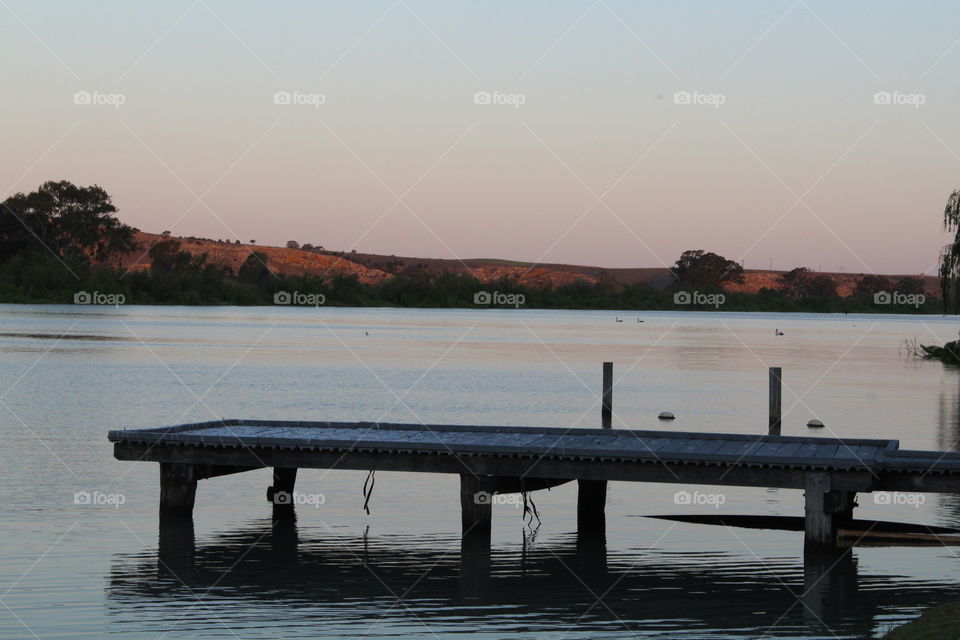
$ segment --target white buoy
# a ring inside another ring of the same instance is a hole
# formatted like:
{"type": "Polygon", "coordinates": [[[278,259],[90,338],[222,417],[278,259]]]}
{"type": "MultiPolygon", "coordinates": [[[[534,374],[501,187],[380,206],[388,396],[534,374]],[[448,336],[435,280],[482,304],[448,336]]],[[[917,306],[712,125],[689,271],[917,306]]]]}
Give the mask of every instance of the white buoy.
{"type": "Polygon", "coordinates": [[[823,422],[817,419],[812,419],[807,423],[807,427],[812,428],[822,428],[825,426],[823,422]]]}
{"type": "Polygon", "coordinates": [[[666,412],[662,412],[658,415],[658,419],[663,420],[671,420],[675,419],[675,417],[673,413],[664,411],[666,412]]]}

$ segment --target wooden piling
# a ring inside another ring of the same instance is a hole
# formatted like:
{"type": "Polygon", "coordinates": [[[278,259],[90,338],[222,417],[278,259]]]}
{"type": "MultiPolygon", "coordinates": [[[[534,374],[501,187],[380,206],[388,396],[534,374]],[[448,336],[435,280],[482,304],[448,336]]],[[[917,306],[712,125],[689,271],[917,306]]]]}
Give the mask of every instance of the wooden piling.
{"type": "Polygon", "coordinates": [[[601,419],[603,428],[612,428],[612,397],[613,375],[613,362],[603,362],[602,385],[602,400],[601,419]]]}
{"type": "Polygon", "coordinates": [[[833,525],[833,515],[829,512],[827,503],[831,485],[830,473],[821,472],[811,472],[806,474],[805,481],[805,511],[804,540],[805,548],[811,549],[824,548],[833,548],[836,544],[836,535],[833,525]]]}
{"type": "Polygon", "coordinates": [[[481,534],[485,531],[488,539],[491,526],[494,483],[493,477],[479,476],[464,474],[461,477],[461,494],[462,535],[481,534]]]}
{"type": "Polygon", "coordinates": [[[273,470],[273,484],[267,488],[267,500],[271,502],[276,506],[293,506],[293,502],[292,498],[296,480],[297,468],[281,467],[275,467],[273,470]],[[279,499],[275,499],[277,494],[282,492],[285,495],[279,499]]]}
{"type": "Polygon", "coordinates": [[[186,515],[191,515],[194,505],[198,477],[194,465],[187,463],[172,463],[160,462],[160,513],[167,515],[173,514],[186,515]]]}
{"type": "Polygon", "coordinates": [[[193,519],[191,513],[165,512],[161,510],[159,516],[157,560],[159,575],[179,579],[179,576],[188,576],[194,567],[195,559],[195,535],[193,519]]]}
{"type": "Polygon", "coordinates": [[[607,480],[592,480],[578,479],[577,529],[579,535],[585,535],[590,533],[603,532],[605,528],[605,506],[607,490],[607,480]]]}
{"type": "Polygon", "coordinates": [[[853,511],[856,505],[856,492],[852,491],[841,491],[831,490],[827,496],[827,511],[833,514],[833,524],[834,530],[848,526],[853,518],[853,511]]]}
{"type": "MultiPolygon", "coordinates": [[[[607,491],[607,481],[578,479],[578,494],[577,515],[578,535],[583,536],[593,535],[605,532],[605,506],[607,491]]],[[[604,362],[602,369],[602,400],[601,417],[602,427],[607,429],[612,428],[612,406],[613,362],[604,362]]]]}
{"type": "Polygon", "coordinates": [[[461,587],[463,596],[469,598],[477,598],[483,584],[489,576],[490,568],[490,550],[493,494],[495,486],[493,477],[464,474],[460,476],[461,488],[460,495],[462,523],[461,548],[461,587]]]}
{"type": "Polygon", "coordinates": [[[769,367],[769,412],[768,435],[781,435],[782,386],[782,380],[781,375],[782,371],[780,367],[769,367]]]}

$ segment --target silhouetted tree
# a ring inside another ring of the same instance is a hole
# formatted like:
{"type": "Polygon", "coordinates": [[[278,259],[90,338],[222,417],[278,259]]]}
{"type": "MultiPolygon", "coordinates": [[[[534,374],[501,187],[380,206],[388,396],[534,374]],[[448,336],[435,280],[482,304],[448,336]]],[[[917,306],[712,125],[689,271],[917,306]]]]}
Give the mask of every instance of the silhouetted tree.
{"type": "Polygon", "coordinates": [[[853,294],[859,296],[871,296],[879,292],[888,292],[892,289],[890,281],[885,277],[873,274],[869,274],[861,277],[857,282],[853,294]]]}
{"type": "Polygon", "coordinates": [[[818,275],[808,280],[803,290],[803,295],[824,298],[835,297],[837,294],[837,287],[835,281],[827,275],[818,275]]]}
{"type": "Polygon", "coordinates": [[[925,291],[924,283],[921,277],[903,277],[896,282],[894,289],[898,292],[905,295],[918,294],[923,294],[925,291]]]}
{"type": "Polygon", "coordinates": [[[241,266],[238,273],[238,278],[242,281],[257,285],[261,285],[266,283],[270,280],[271,273],[267,265],[268,258],[266,254],[261,252],[252,252],[241,266]]]}
{"type": "Polygon", "coordinates": [[[180,242],[170,238],[163,238],[151,247],[148,253],[151,260],[151,269],[165,271],[171,271],[175,269],[177,261],[177,257],[180,252],[180,242]]]}
{"type": "Polygon", "coordinates": [[[801,298],[804,294],[804,288],[809,278],[809,270],[805,267],[797,267],[780,277],[781,289],[785,294],[793,298],[801,298]]]}
{"type": "Polygon", "coordinates": [[[686,283],[696,287],[714,288],[728,282],[742,283],[744,280],[742,267],[736,262],[714,253],[701,250],[689,250],[684,252],[670,270],[679,282],[686,283]]]}
{"type": "Polygon", "coordinates": [[[64,261],[76,263],[105,262],[109,258],[130,252],[137,247],[132,228],[122,223],[113,215],[117,210],[108,194],[98,186],[79,187],[67,181],[50,181],[43,184],[34,192],[28,194],[18,193],[0,203],[0,262],[27,248],[40,253],[43,247],[64,261]]]}

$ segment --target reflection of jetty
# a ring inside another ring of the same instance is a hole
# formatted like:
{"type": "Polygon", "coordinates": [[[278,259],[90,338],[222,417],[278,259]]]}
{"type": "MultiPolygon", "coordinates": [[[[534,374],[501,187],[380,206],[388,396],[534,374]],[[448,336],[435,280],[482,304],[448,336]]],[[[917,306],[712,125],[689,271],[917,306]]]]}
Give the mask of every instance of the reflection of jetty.
{"type": "Polygon", "coordinates": [[[606,480],[805,489],[805,540],[808,547],[834,547],[837,529],[852,518],[856,492],[960,492],[960,453],[899,450],[898,441],[625,430],[354,423],[227,420],[163,428],[109,432],[117,459],[160,462],[161,474],[160,512],[169,514],[192,512],[197,480],[266,467],[274,468],[274,484],[268,493],[293,492],[297,468],[312,468],[460,474],[464,545],[489,552],[492,494],[539,490],[573,479],[579,481],[578,529],[603,532],[606,480]]]}
{"type": "MultiPolygon", "coordinates": [[[[160,526],[159,547],[115,554],[105,585],[111,625],[140,629],[145,621],[157,620],[157,627],[170,631],[172,606],[190,627],[219,626],[223,600],[248,603],[247,612],[268,622],[280,608],[288,619],[350,630],[350,636],[377,635],[378,628],[401,622],[413,636],[418,622],[427,629],[467,630],[474,621],[482,619],[486,633],[497,638],[564,630],[572,637],[599,636],[604,629],[613,633],[689,630],[684,636],[724,631],[723,637],[759,637],[792,628],[797,636],[870,638],[893,611],[901,613],[960,597],[956,583],[930,582],[858,569],[858,557],[850,550],[783,558],[717,553],[668,553],[656,548],[608,552],[602,543],[583,544],[575,533],[533,543],[498,545],[491,577],[478,581],[460,571],[454,540],[443,536],[344,535],[328,530],[300,529],[292,512],[267,507],[266,517],[196,540],[190,519],[175,519],[160,526]],[[190,594],[203,597],[190,614],[190,594]],[[382,603],[375,615],[365,603],[382,603]]],[[[230,613],[251,622],[239,609],[230,613]]]]}

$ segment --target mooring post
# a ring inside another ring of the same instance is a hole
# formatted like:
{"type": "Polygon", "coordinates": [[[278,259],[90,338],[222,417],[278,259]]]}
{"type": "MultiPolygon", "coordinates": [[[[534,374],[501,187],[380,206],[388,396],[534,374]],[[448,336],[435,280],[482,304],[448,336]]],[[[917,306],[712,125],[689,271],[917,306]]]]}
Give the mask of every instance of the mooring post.
{"type": "Polygon", "coordinates": [[[781,380],[781,373],[782,371],[780,367],[769,367],[769,416],[768,435],[781,435],[781,430],[782,387],[781,380]]]}
{"type": "Polygon", "coordinates": [[[603,362],[602,385],[602,400],[601,419],[603,428],[612,428],[612,397],[613,375],[613,362],[603,362]]]}
{"type": "Polygon", "coordinates": [[[267,488],[267,500],[271,502],[276,506],[293,506],[293,493],[295,485],[297,473],[297,468],[274,467],[273,472],[273,484],[267,488]]]}
{"type": "MultiPolygon", "coordinates": [[[[578,507],[577,514],[578,534],[582,536],[592,533],[605,532],[605,506],[607,490],[607,482],[603,480],[592,480],[578,479],[578,507]]],[[[613,362],[603,362],[602,379],[601,416],[602,428],[608,429],[612,427],[612,406],[613,362]]]]}
{"type": "Polygon", "coordinates": [[[186,463],[168,463],[160,462],[160,501],[159,510],[163,514],[191,515],[194,506],[198,475],[194,465],[186,463]]]}

